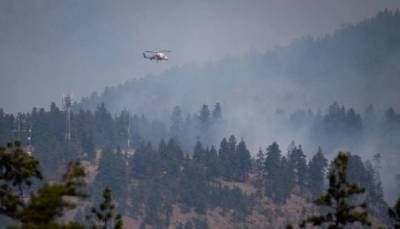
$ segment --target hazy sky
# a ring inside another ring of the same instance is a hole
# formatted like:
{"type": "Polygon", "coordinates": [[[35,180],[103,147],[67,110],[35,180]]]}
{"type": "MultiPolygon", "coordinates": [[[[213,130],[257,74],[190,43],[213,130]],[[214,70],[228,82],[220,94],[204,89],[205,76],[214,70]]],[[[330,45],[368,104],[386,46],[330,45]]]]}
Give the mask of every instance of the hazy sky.
{"type": "Polygon", "coordinates": [[[309,34],[317,36],[329,32],[347,23],[355,23],[367,17],[375,15],[379,10],[400,8],[400,0],[224,0],[167,0],[126,1],[108,0],[0,0],[0,104],[7,112],[28,111],[34,106],[47,106],[52,101],[60,103],[62,94],[72,92],[77,99],[94,91],[100,91],[104,86],[119,84],[128,79],[142,77],[149,73],[156,74],[172,66],[190,63],[203,63],[223,58],[228,55],[237,56],[254,49],[263,52],[277,45],[284,45],[294,38],[309,34]],[[155,63],[142,58],[142,51],[150,49],[171,49],[173,52],[168,63],[155,63]]]}

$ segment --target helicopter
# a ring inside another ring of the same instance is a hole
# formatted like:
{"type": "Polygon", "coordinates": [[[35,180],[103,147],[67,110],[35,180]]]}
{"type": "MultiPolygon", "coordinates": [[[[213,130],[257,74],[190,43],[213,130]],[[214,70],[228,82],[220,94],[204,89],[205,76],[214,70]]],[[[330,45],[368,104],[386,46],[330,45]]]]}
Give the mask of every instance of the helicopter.
{"type": "Polygon", "coordinates": [[[169,50],[160,50],[158,51],[144,51],[143,53],[143,57],[146,59],[152,60],[156,60],[157,62],[162,61],[168,61],[169,58],[168,57],[166,54],[172,52],[169,50]]]}

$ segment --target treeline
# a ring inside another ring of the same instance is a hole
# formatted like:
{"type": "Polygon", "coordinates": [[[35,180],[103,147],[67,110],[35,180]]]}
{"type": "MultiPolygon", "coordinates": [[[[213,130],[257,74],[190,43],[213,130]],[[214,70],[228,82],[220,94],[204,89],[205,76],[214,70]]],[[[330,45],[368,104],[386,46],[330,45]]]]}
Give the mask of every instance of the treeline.
{"type": "MultiPolygon", "coordinates": [[[[156,148],[150,143],[140,145],[133,156],[128,158],[117,152],[104,152],[107,162],[101,162],[95,182],[95,187],[108,186],[115,190],[120,202],[119,206],[125,214],[143,219],[142,224],[154,225],[158,228],[164,228],[171,223],[170,219],[173,210],[180,209],[183,213],[193,211],[202,216],[209,210],[219,209],[236,220],[238,224],[245,225],[254,208],[266,197],[278,205],[284,205],[294,194],[310,200],[317,198],[326,190],[327,185],[325,177],[327,169],[331,166],[320,148],[309,160],[300,145],[291,144],[287,152],[282,154],[279,144],[274,142],[264,150],[260,150],[255,158],[252,158],[244,140],[238,141],[232,136],[228,139],[223,139],[218,147],[206,147],[197,142],[191,155],[185,153],[179,145],[172,139],[167,142],[162,140],[156,148]],[[226,186],[226,182],[240,184],[249,184],[255,188],[256,192],[247,192],[237,186],[226,186]],[[124,165],[122,161],[129,162],[124,165]],[[108,175],[107,179],[103,178],[108,175]]],[[[348,166],[347,177],[350,182],[356,183],[367,189],[362,197],[368,201],[368,212],[386,222],[387,218],[387,205],[383,198],[383,193],[377,166],[368,161],[364,162],[359,156],[348,153],[348,166]]]]}
{"type": "Polygon", "coordinates": [[[279,111],[275,114],[281,122],[283,128],[289,124],[287,132],[298,133],[302,133],[306,139],[317,145],[323,146],[327,152],[331,152],[339,147],[351,147],[355,148],[360,145],[368,144],[368,141],[381,142],[387,148],[392,149],[397,147],[395,139],[400,135],[400,114],[394,108],[390,107],[381,112],[376,111],[373,105],[370,105],[362,112],[357,111],[353,108],[348,108],[335,102],[328,107],[325,113],[311,111],[313,110],[299,109],[287,116],[283,111],[279,111]]]}
{"type": "Polygon", "coordinates": [[[93,162],[95,155],[95,150],[105,148],[120,149],[126,152],[139,146],[142,141],[157,143],[164,138],[173,137],[186,149],[193,148],[197,138],[208,144],[213,144],[215,140],[219,138],[219,131],[224,124],[220,103],[216,103],[211,110],[208,105],[203,105],[199,112],[184,114],[179,107],[175,107],[171,113],[169,121],[150,120],[144,115],[132,114],[125,110],[115,115],[111,114],[103,104],[98,105],[95,111],[81,110],[71,113],[71,140],[67,143],[65,138],[66,122],[66,112],[52,103],[49,110],[34,108],[30,113],[7,114],[0,108],[0,144],[5,144],[16,139],[20,140],[24,145],[31,145],[35,156],[42,162],[45,174],[53,175],[63,165],[68,161],[78,158],[86,158],[93,162]]]}

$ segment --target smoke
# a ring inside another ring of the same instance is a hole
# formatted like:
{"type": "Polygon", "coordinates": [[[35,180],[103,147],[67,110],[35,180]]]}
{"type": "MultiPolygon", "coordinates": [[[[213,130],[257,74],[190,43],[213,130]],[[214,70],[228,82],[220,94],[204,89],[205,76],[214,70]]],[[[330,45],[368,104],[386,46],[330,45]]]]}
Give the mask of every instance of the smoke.
{"type": "Polygon", "coordinates": [[[274,0],[257,0],[249,2],[244,0],[196,1],[192,0],[152,1],[134,1],[120,0],[111,2],[106,0],[66,1],[39,0],[35,1],[21,1],[5,0],[0,2],[0,79],[0,104],[7,112],[29,111],[33,106],[46,106],[52,101],[60,102],[62,93],[72,92],[78,97],[85,96],[106,86],[117,85],[133,78],[142,78],[148,74],[157,75],[174,66],[182,66],[193,63],[201,65],[231,56],[242,56],[252,49],[262,53],[276,46],[285,46],[294,39],[307,34],[318,36],[331,32],[343,24],[354,23],[374,15],[378,10],[400,8],[400,2],[393,0],[342,0],[338,2],[314,0],[299,1],[295,0],[278,1],[274,0]],[[142,59],[141,52],[148,49],[173,49],[169,62],[158,64],[142,59]]]}

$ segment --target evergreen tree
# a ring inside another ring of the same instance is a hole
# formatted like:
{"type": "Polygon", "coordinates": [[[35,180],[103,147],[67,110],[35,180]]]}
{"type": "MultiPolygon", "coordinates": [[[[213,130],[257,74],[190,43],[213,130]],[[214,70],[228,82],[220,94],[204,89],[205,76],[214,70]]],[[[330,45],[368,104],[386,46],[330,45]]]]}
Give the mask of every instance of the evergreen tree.
{"type": "Polygon", "coordinates": [[[193,207],[197,212],[201,214],[205,213],[207,206],[207,195],[209,186],[207,182],[206,173],[204,167],[198,164],[191,161],[187,161],[182,172],[182,177],[180,181],[181,190],[180,195],[180,200],[189,207],[193,207]]]}
{"type": "Polygon", "coordinates": [[[294,180],[294,174],[291,165],[284,155],[281,159],[280,165],[280,169],[279,169],[281,176],[276,182],[276,187],[272,187],[274,188],[276,193],[275,196],[275,200],[279,203],[285,203],[288,198],[289,198],[293,188],[294,180]]]}
{"type": "Polygon", "coordinates": [[[125,201],[127,190],[127,186],[128,180],[127,173],[126,160],[120,152],[113,152],[113,150],[106,148],[102,153],[98,168],[98,172],[95,180],[92,186],[92,194],[95,195],[95,199],[98,200],[96,196],[100,196],[100,193],[103,187],[110,187],[113,191],[121,207],[125,201]]]}
{"type": "Polygon", "coordinates": [[[80,110],[75,116],[73,123],[72,121],[72,126],[71,128],[73,132],[73,136],[76,136],[77,140],[80,144],[84,153],[90,161],[94,162],[95,158],[95,149],[94,136],[95,122],[93,113],[90,111],[86,111],[80,110]]]}
{"type": "Polygon", "coordinates": [[[232,155],[232,151],[231,151],[227,140],[225,139],[227,138],[223,138],[220,145],[218,162],[219,162],[220,173],[225,180],[231,180],[232,172],[231,159],[232,155]]]}
{"type": "MultiPolygon", "coordinates": [[[[14,218],[22,223],[17,226],[13,226],[12,228],[46,229],[61,228],[69,229],[76,228],[83,228],[83,226],[75,222],[72,222],[65,224],[60,223],[59,218],[62,217],[66,210],[75,208],[75,204],[70,198],[81,198],[87,195],[79,190],[85,185],[84,179],[85,173],[79,162],[73,162],[68,165],[66,173],[63,176],[62,182],[50,184],[46,182],[34,192],[31,192],[29,200],[25,203],[22,199],[18,202],[21,203],[17,209],[17,213],[14,218]]],[[[1,208],[8,205],[8,200],[1,203],[1,208]]]]}
{"type": "Polygon", "coordinates": [[[208,107],[208,105],[203,105],[199,115],[198,118],[198,127],[197,131],[200,135],[200,139],[206,144],[210,144],[210,132],[211,122],[210,111],[208,107]]]}
{"type": "Polygon", "coordinates": [[[219,121],[221,118],[222,120],[222,115],[220,103],[216,103],[212,112],[212,118],[214,122],[219,121]]]}
{"type": "Polygon", "coordinates": [[[200,141],[197,141],[194,150],[193,155],[193,159],[194,163],[196,163],[200,165],[204,165],[205,161],[205,151],[200,141]]]}
{"type": "MultiPolygon", "coordinates": [[[[122,110],[117,117],[113,120],[115,131],[115,135],[114,144],[120,147],[122,147],[126,149],[128,146],[128,141],[130,141],[128,133],[129,132],[128,128],[132,128],[129,126],[131,125],[130,120],[131,119],[130,114],[127,110],[122,110]]],[[[108,130],[111,131],[113,130],[108,130]]]]}
{"type": "Polygon", "coordinates": [[[179,106],[175,106],[173,110],[171,115],[171,119],[170,136],[177,141],[182,141],[181,136],[183,129],[183,123],[182,114],[181,110],[179,106]]]}
{"type": "Polygon", "coordinates": [[[116,214],[115,211],[115,205],[113,202],[112,196],[112,192],[110,188],[106,187],[103,191],[102,196],[103,200],[99,205],[98,207],[94,206],[92,207],[91,211],[91,215],[88,216],[88,218],[94,218],[95,216],[95,219],[92,223],[92,227],[90,228],[97,229],[122,229],[123,227],[123,223],[121,214],[116,214]]]}
{"type": "Polygon", "coordinates": [[[384,199],[383,191],[381,182],[379,174],[368,160],[365,164],[366,181],[365,185],[367,201],[368,201],[368,210],[376,215],[382,217],[380,218],[385,218],[386,216],[385,211],[388,207],[384,199]]]}
{"type": "Polygon", "coordinates": [[[263,176],[264,176],[265,171],[264,173],[265,166],[264,168],[265,160],[265,155],[261,148],[260,148],[256,156],[256,169],[255,169],[258,176],[262,177],[263,176]]]}
{"type": "Polygon", "coordinates": [[[307,183],[306,185],[307,168],[306,157],[300,145],[298,147],[294,146],[293,148],[289,150],[288,155],[288,161],[290,165],[289,169],[293,169],[296,184],[300,187],[301,190],[305,190],[303,189],[306,188],[307,183]]]}
{"type": "Polygon", "coordinates": [[[3,188],[7,189],[11,187],[16,187],[19,192],[20,197],[24,195],[24,189],[31,187],[33,178],[42,179],[42,174],[39,168],[39,162],[34,158],[22,150],[20,142],[16,141],[14,145],[12,144],[8,144],[7,148],[0,147],[0,180],[5,182],[6,186],[2,185],[3,188]]]}
{"type": "Polygon", "coordinates": [[[250,171],[251,167],[251,158],[250,153],[246,147],[246,143],[242,140],[238,144],[237,148],[235,158],[234,157],[235,163],[233,164],[237,165],[234,179],[237,181],[241,181],[242,182],[246,180],[250,171]]]}
{"type": "Polygon", "coordinates": [[[312,158],[309,162],[308,167],[308,187],[314,198],[318,197],[317,196],[321,195],[324,189],[324,184],[325,170],[328,164],[328,162],[322,152],[322,149],[319,147],[317,152],[312,158]]]}
{"type": "Polygon", "coordinates": [[[202,107],[202,108],[200,112],[199,117],[200,127],[205,128],[203,129],[207,129],[209,124],[210,124],[210,111],[208,107],[209,106],[204,104],[202,107]]]}
{"type": "Polygon", "coordinates": [[[30,188],[33,182],[33,179],[42,179],[42,174],[39,168],[39,162],[34,158],[23,151],[20,145],[20,142],[16,141],[14,145],[10,143],[6,148],[0,146],[0,214],[16,219],[19,218],[20,209],[24,207],[24,203],[23,199],[24,193],[24,189],[30,188]],[[17,188],[18,193],[14,192],[17,188]]]}
{"type": "Polygon", "coordinates": [[[261,196],[264,191],[263,192],[264,187],[265,171],[264,163],[265,165],[265,155],[261,148],[260,148],[256,156],[256,158],[254,164],[254,170],[256,174],[255,186],[257,189],[257,194],[261,196]]]}
{"type": "Polygon", "coordinates": [[[276,189],[280,181],[281,177],[280,170],[281,172],[281,152],[279,148],[279,145],[275,142],[273,142],[267,149],[265,163],[266,181],[265,194],[270,198],[277,201],[279,193],[276,189]]]}
{"type": "Polygon", "coordinates": [[[103,102],[97,108],[95,112],[95,129],[94,136],[95,144],[99,146],[105,147],[109,147],[113,145],[114,137],[114,124],[113,119],[110,113],[106,108],[103,102]]]}
{"type": "Polygon", "coordinates": [[[218,176],[219,175],[218,170],[218,155],[216,150],[214,146],[213,147],[212,145],[210,150],[206,150],[206,154],[205,158],[206,162],[206,166],[207,172],[206,170],[206,175],[208,179],[212,179],[218,176]]]}
{"type": "Polygon", "coordinates": [[[309,222],[315,226],[326,225],[330,228],[335,229],[341,229],[350,224],[356,223],[357,222],[363,225],[369,225],[371,224],[368,218],[368,214],[366,210],[367,206],[367,203],[356,204],[349,201],[352,196],[366,192],[364,188],[355,183],[349,183],[347,178],[348,158],[348,154],[341,152],[338,155],[334,160],[328,173],[329,187],[327,193],[315,200],[315,203],[320,206],[328,206],[333,212],[329,211],[328,214],[312,216],[300,223],[300,227],[304,228],[309,222]]]}
{"type": "Polygon", "coordinates": [[[163,149],[164,150],[162,146],[160,146],[161,160],[162,166],[167,173],[167,174],[172,176],[176,176],[178,175],[180,171],[180,167],[183,165],[184,155],[182,150],[173,139],[170,139],[167,144],[165,149],[165,153],[162,153],[163,149]]]}
{"type": "Polygon", "coordinates": [[[135,154],[132,160],[131,167],[132,171],[132,175],[136,178],[141,179],[145,179],[154,175],[160,172],[160,163],[161,163],[159,158],[160,156],[154,151],[152,146],[151,143],[146,144],[142,143],[136,150],[135,154]]]}

